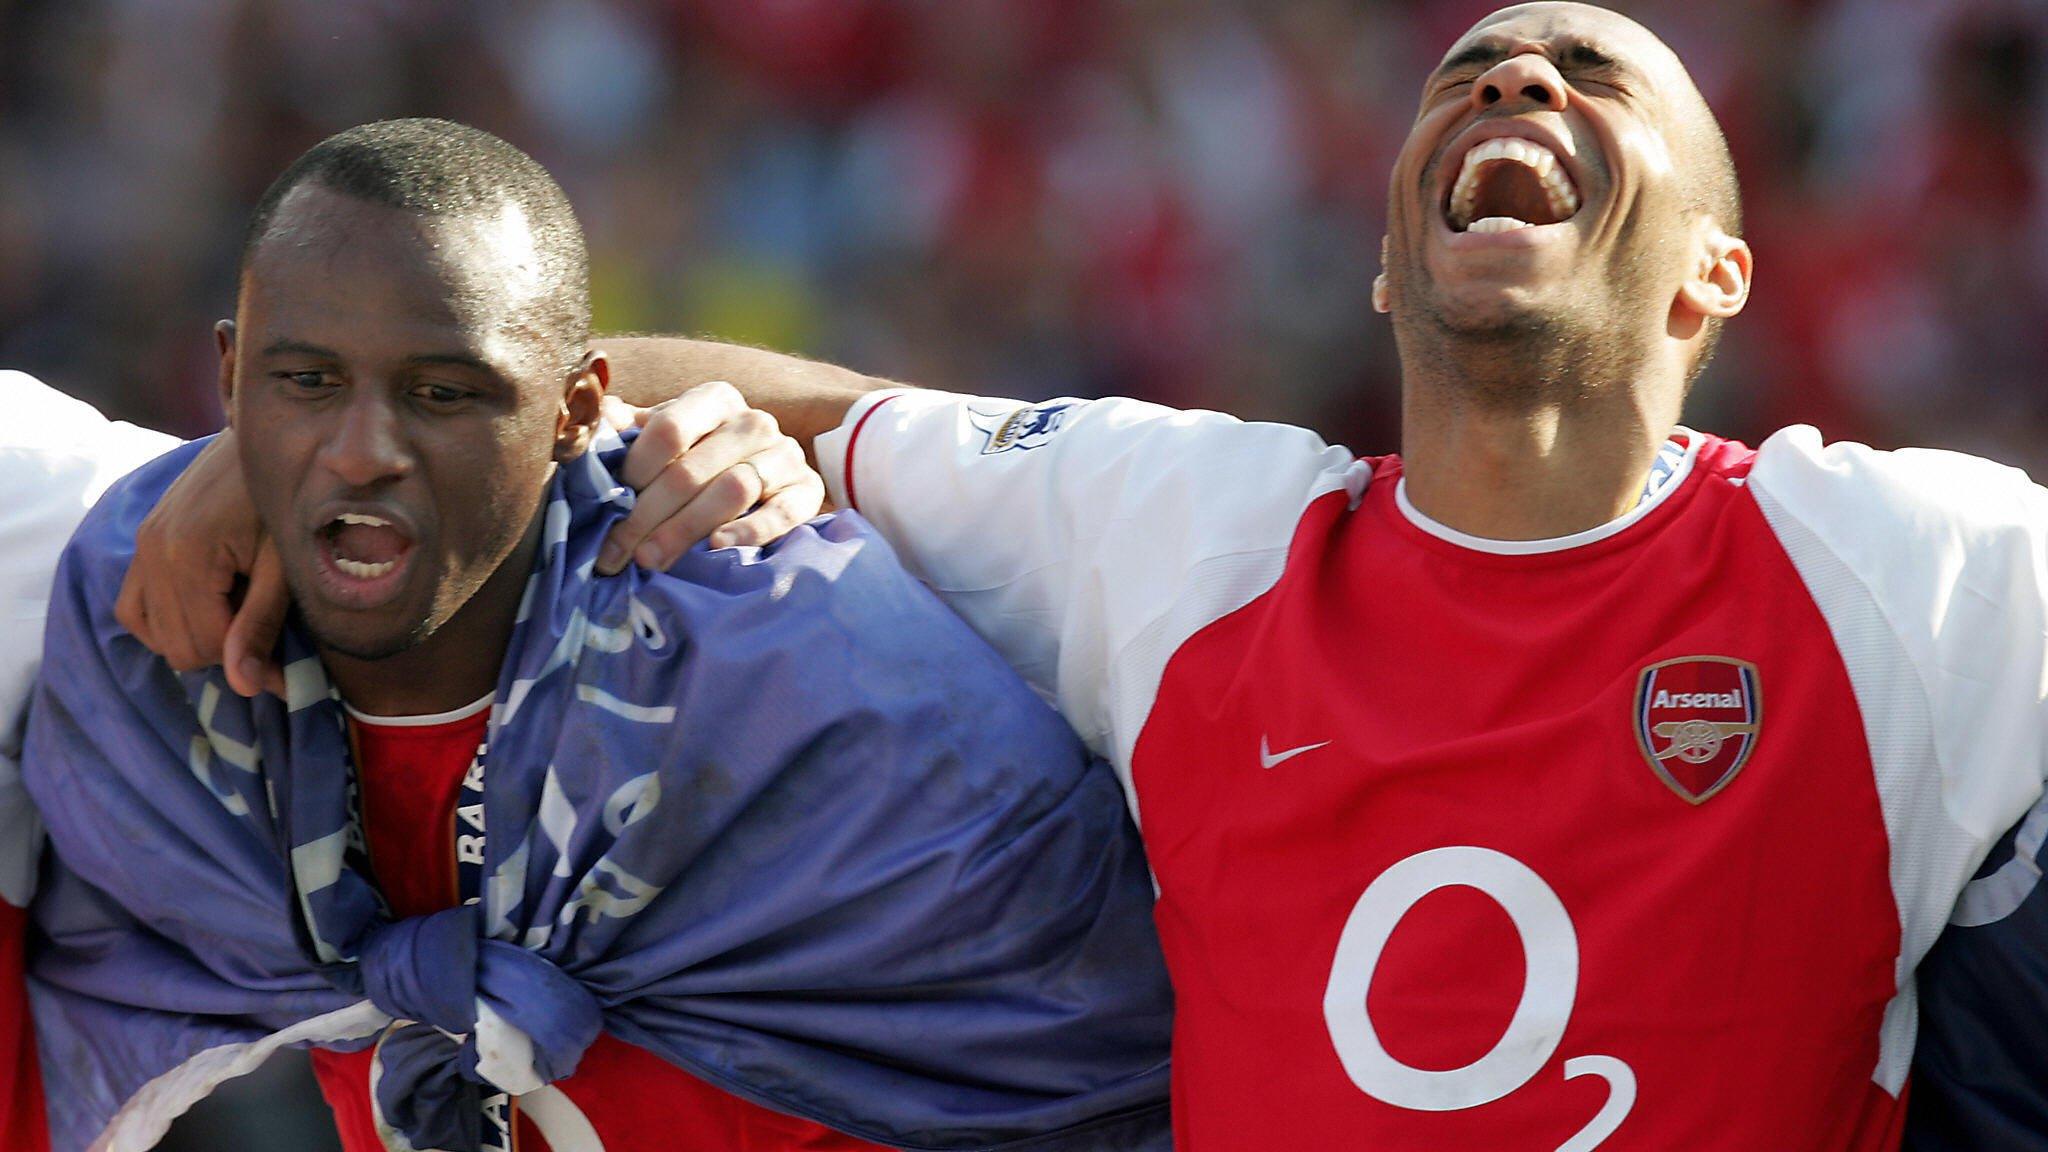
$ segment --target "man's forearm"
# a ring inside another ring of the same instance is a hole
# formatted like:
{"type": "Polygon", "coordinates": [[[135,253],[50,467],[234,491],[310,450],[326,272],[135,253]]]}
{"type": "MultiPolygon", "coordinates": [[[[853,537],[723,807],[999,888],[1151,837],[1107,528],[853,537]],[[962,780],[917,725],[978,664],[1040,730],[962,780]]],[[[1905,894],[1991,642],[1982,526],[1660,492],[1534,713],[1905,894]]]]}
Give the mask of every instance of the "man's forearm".
{"type": "Polygon", "coordinates": [[[800,442],[809,456],[816,437],[838,426],[851,406],[862,394],[897,384],[832,365],[751,347],[678,337],[637,335],[595,338],[592,346],[605,352],[611,364],[611,393],[632,404],[646,407],[671,399],[697,384],[724,379],[739,389],[750,405],[774,416],[784,432],[800,442]]]}

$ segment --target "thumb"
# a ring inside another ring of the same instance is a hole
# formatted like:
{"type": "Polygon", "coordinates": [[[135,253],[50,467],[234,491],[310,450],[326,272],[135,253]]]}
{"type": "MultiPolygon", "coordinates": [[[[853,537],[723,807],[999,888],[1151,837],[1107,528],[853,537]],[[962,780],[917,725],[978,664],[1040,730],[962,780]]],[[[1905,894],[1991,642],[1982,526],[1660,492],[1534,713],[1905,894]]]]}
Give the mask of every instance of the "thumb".
{"type": "Polygon", "coordinates": [[[228,628],[222,659],[230,686],[241,696],[252,698],[265,690],[283,699],[285,692],[285,680],[273,654],[291,601],[274,545],[265,539],[250,570],[246,593],[228,628]]]}

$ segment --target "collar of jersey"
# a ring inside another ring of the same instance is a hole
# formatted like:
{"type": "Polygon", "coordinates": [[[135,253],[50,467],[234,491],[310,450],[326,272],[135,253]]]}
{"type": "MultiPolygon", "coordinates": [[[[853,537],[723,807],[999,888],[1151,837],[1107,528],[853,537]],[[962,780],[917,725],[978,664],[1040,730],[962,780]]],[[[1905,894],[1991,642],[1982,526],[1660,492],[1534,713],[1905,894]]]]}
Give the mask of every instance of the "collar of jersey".
{"type": "Polygon", "coordinates": [[[1639,521],[1681,488],[1698,456],[1703,437],[1680,426],[1662,448],[1645,482],[1644,494],[1636,506],[1619,517],[1597,527],[1566,536],[1534,540],[1499,540],[1471,535],[1442,524],[1416,509],[1407,497],[1405,475],[1396,483],[1395,502],[1402,516],[1416,528],[1447,543],[1474,551],[1498,555],[1532,555],[1559,552],[1589,545],[1614,536],[1639,521]]]}
{"type": "Polygon", "coordinates": [[[408,728],[425,727],[451,723],[471,718],[488,708],[494,700],[494,694],[488,694],[469,704],[436,714],[404,716],[378,716],[364,713],[343,701],[342,705],[348,717],[359,723],[374,727],[395,728],[408,728]]]}

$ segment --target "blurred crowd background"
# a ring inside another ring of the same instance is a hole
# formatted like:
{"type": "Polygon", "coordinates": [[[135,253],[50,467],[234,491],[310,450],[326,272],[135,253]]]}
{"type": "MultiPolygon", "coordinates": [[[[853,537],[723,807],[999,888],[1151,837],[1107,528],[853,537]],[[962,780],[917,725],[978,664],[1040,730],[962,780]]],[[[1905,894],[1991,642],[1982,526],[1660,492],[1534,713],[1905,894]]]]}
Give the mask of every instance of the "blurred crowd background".
{"type": "MultiPolygon", "coordinates": [[[[1363,452],[1394,448],[1397,377],[1388,328],[1368,307],[1391,158],[1405,132],[1422,77],[1485,0],[0,0],[0,363],[36,372],[121,414],[189,434],[217,426],[210,323],[231,310],[233,262],[249,205],[288,160],[331,130],[378,117],[433,114],[475,123],[521,144],[563,179],[592,236],[597,317],[603,328],[688,331],[804,352],[920,383],[1024,396],[1124,393],[1309,424],[1363,452]]],[[[1797,419],[1838,436],[1967,447],[2025,464],[2047,465],[2048,201],[2038,191],[2048,153],[2042,89],[2048,6],[2023,0],[1622,0],[1677,48],[1727,125],[1743,176],[1759,270],[1755,296],[1688,417],[1700,425],[1751,437],[1797,419]]]]}
{"type": "MultiPolygon", "coordinates": [[[[553,169],[576,202],[590,235],[600,328],[689,332],[802,352],[919,383],[1026,397],[1120,393],[1307,424],[1363,452],[1395,449],[1398,375],[1388,326],[1369,309],[1389,171],[1426,71],[1487,3],[1483,0],[0,0],[0,366],[26,369],[119,415],[190,435],[219,426],[210,323],[232,311],[233,270],[247,210],[277,171],[331,130],[400,114],[449,116],[504,135],[553,169]]],[[[1619,0],[1678,50],[1725,123],[1742,173],[1758,270],[1755,294],[1687,413],[1693,424],[1753,439],[1791,421],[1817,422],[1832,437],[1964,447],[2048,474],[2048,122],[2043,93],[2048,4],[2018,0],[1619,0]]],[[[289,1109],[216,1108],[182,1147],[322,1147],[289,1109]]],[[[280,1101],[304,1089],[281,1071],[255,1094],[280,1101]]]]}

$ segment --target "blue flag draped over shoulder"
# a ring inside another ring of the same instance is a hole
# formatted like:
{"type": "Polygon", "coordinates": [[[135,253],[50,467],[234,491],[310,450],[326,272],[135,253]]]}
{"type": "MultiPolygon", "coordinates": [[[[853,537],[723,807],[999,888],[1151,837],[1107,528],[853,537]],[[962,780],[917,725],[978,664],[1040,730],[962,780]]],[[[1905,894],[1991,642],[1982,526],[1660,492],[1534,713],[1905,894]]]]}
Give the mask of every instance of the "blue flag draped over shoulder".
{"type": "Polygon", "coordinates": [[[176,675],[119,628],[112,611],[140,521],[199,449],[191,446],[145,467],[108,493],[74,538],[59,570],[25,766],[58,855],[34,912],[44,938],[31,979],[56,1150],[148,1148],[194,1100],[284,1045],[379,1049],[378,1108],[396,1147],[474,1147],[484,1082],[512,1092],[549,1091],[602,1029],[741,1097],[903,1149],[1163,1150],[1171,999],[1150,918],[1151,886],[1116,783],[994,653],[901,568],[886,544],[853,514],[822,518],[768,549],[693,550],[668,573],[592,577],[598,543],[632,498],[612,477],[623,450],[615,441],[559,470],[547,499],[543,543],[497,687],[487,739],[481,902],[394,923],[364,871],[342,711],[304,637],[287,631],[288,699],[241,700],[213,673],[176,675]]]}

